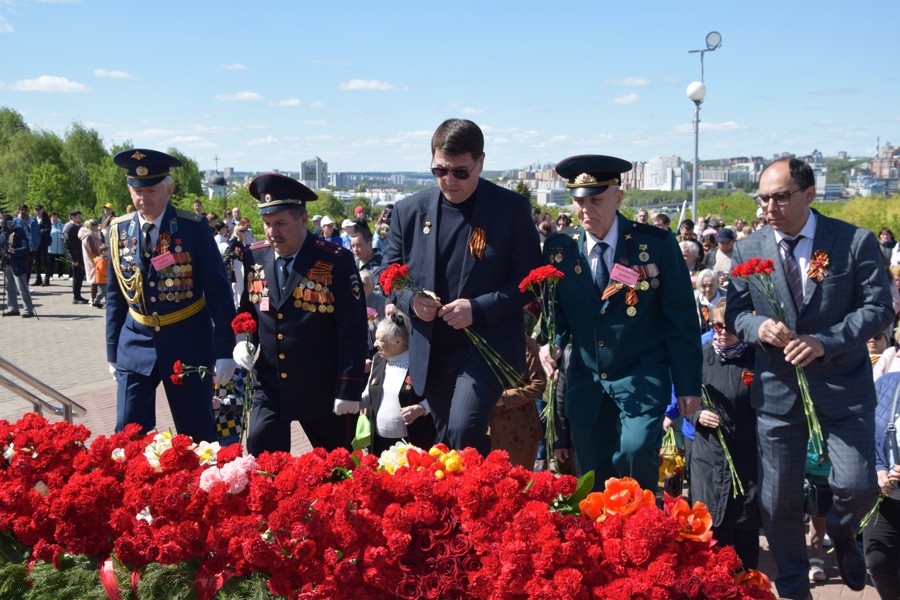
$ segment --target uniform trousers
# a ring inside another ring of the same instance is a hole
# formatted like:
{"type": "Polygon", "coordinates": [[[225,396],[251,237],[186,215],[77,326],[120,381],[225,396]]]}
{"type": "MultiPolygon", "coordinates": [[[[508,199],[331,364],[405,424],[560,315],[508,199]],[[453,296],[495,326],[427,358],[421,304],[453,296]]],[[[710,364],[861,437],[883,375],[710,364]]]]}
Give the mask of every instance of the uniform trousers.
{"type": "Polygon", "coordinates": [[[483,373],[484,367],[478,363],[484,360],[467,346],[450,349],[432,346],[429,362],[429,367],[424,391],[433,415],[437,432],[437,439],[453,449],[475,448],[485,457],[491,452],[491,442],[487,432],[491,415],[504,389],[495,376],[483,373]]]}
{"type": "Polygon", "coordinates": [[[661,403],[658,408],[636,416],[629,416],[604,392],[598,400],[601,404],[597,419],[592,423],[569,419],[569,425],[571,437],[581,472],[595,471],[594,491],[602,491],[608,478],[629,476],[635,479],[643,489],[656,490],[658,486],[659,472],[659,451],[662,441],[662,425],[665,415],[666,405],[661,403]]]}
{"type": "Polygon", "coordinates": [[[123,430],[126,424],[135,423],[141,425],[144,433],[148,432],[156,426],[156,390],[162,380],[177,433],[190,436],[196,442],[204,441],[213,442],[217,440],[217,434],[212,406],[213,388],[213,377],[211,373],[202,379],[199,374],[191,374],[184,377],[181,385],[176,385],[167,377],[161,378],[158,368],[154,368],[150,375],[143,375],[117,366],[117,415],[116,432],[123,430]]]}
{"type": "MultiPolygon", "coordinates": [[[[804,484],[809,434],[800,398],[786,415],[775,415],[758,411],[757,433],[759,450],[760,506],[765,533],[779,572],[775,582],[779,595],[783,598],[806,598],[809,591],[809,566],[804,527],[804,484]]],[[[862,413],[830,418],[817,411],[825,440],[826,451],[832,463],[829,483],[833,493],[834,504],[826,516],[826,532],[836,542],[856,534],[856,526],[875,503],[878,491],[874,461],[874,408],[862,413]]]]}
{"type": "MultiPolygon", "coordinates": [[[[247,445],[248,452],[256,456],[263,452],[291,451],[291,420],[282,418],[278,400],[271,399],[261,388],[254,391],[247,445]]],[[[330,413],[322,417],[302,419],[297,419],[313,448],[322,448],[329,452],[338,448],[345,448],[351,451],[351,442],[355,434],[356,415],[337,415],[330,413]]],[[[295,401],[303,403],[302,392],[298,391],[295,401]]]]}

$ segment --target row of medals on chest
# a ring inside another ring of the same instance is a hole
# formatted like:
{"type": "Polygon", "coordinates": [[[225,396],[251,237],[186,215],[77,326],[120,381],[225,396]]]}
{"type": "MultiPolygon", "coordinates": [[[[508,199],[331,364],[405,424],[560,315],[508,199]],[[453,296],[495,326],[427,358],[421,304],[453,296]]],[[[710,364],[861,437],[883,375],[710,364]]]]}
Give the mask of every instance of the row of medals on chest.
{"type": "MultiPolygon", "coordinates": [[[[328,286],[332,283],[330,276],[316,282],[304,276],[299,285],[290,294],[295,298],[294,306],[309,312],[334,313],[334,297],[328,286]]],[[[261,299],[269,295],[269,290],[266,280],[253,277],[248,284],[250,301],[255,304],[260,303],[261,299]]]]}
{"type": "MultiPolygon", "coordinates": [[[[190,262],[190,253],[183,252],[182,246],[178,243],[173,249],[176,260],[180,263],[163,269],[157,273],[158,283],[152,280],[148,282],[148,287],[157,289],[159,293],[151,292],[149,298],[151,302],[162,301],[170,301],[179,302],[184,299],[191,299],[194,295],[192,291],[193,283],[191,276],[193,268],[190,262]]],[[[122,267],[123,271],[132,272],[138,270],[132,255],[139,251],[137,247],[129,248],[125,241],[127,237],[123,230],[120,241],[120,252],[124,263],[122,267]]],[[[154,252],[159,255],[168,251],[172,239],[168,232],[161,233],[154,252]]],[[[137,244],[136,238],[132,238],[132,243],[137,244]]]]}
{"type": "MultiPolygon", "coordinates": [[[[652,288],[656,289],[661,284],[655,275],[659,273],[655,265],[650,265],[640,265],[632,268],[639,273],[639,280],[632,289],[646,291],[652,288]]],[[[561,263],[564,258],[562,252],[562,248],[554,248],[550,255],[551,263],[561,263]]],[[[646,245],[641,245],[640,248],[639,260],[646,262],[649,260],[649,255],[646,251],[646,245]]],[[[629,305],[626,310],[627,316],[634,316],[638,313],[635,305],[629,305]]],[[[626,286],[621,282],[615,281],[609,284],[617,290],[621,290],[626,286]]],[[[582,268],[580,264],[580,259],[576,259],[576,264],[573,270],[576,275],[580,275],[582,268]]]]}

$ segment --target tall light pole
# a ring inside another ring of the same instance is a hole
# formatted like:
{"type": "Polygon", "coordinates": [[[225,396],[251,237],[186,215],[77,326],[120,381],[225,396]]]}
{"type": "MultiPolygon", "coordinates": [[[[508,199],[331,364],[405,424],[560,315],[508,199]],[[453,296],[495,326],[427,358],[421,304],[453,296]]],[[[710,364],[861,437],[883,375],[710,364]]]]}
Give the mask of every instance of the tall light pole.
{"type": "Polygon", "coordinates": [[[693,176],[692,177],[692,217],[695,222],[698,218],[698,153],[699,131],[699,116],[700,106],[706,94],[706,86],[701,82],[696,81],[689,84],[686,92],[689,98],[693,101],[695,105],[693,121],[694,141],[693,176]]]}
{"type": "Polygon", "coordinates": [[[706,52],[715,50],[721,45],[722,37],[718,32],[712,31],[706,37],[707,48],[689,51],[689,53],[699,53],[701,61],[701,80],[692,82],[687,89],[687,95],[695,104],[694,116],[692,121],[695,140],[692,182],[692,217],[695,222],[698,218],[697,208],[698,198],[698,153],[699,131],[699,114],[700,106],[706,94],[706,89],[704,83],[704,66],[703,59],[706,52]]]}

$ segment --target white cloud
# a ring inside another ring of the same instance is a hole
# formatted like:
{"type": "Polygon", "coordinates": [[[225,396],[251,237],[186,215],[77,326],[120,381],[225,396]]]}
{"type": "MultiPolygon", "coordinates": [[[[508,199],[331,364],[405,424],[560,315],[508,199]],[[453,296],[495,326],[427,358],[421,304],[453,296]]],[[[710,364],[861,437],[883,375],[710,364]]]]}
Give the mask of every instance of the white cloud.
{"type": "Polygon", "coordinates": [[[398,90],[398,88],[392,84],[375,80],[352,79],[347,82],[343,82],[338,85],[340,90],[355,91],[389,91],[398,90]]]}
{"type": "Polygon", "coordinates": [[[608,85],[635,87],[645,87],[650,85],[650,81],[648,79],[641,77],[634,77],[633,76],[620,79],[605,80],[604,83],[608,85]]]}
{"type": "Polygon", "coordinates": [[[323,108],[327,106],[327,105],[322,102],[318,101],[313,101],[308,105],[312,108],[323,108]]]}
{"type": "Polygon", "coordinates": [[[219,68],[225,70],[235,70],[233,71],[242,70],[249,70],[249,68],[239,63],[234,63],[230,64],[220,65],[219,68]]]}
{"type": "Polygon", "coordinates": [[[320,135],[312,136],[308,136],[304,139],[311,141],[330,141],[336,138],[331,135],[324,134],[320,135]]]}
{"type": "Polygon", "coordinates": [[[125,71],[118,70],[94,69],[94,75],[98,77],[111,78],[130,78],[134,76],[125,71]]]}
{"type": "Polygon", "coordinates": [[[547,139],[548,143],[558,143],[568,141],[568,136],[564,135],[557,135],[547,139]]]}
{"type": "Polygon", "coordinates": [[[679,78],[670,76],[662,76],[662,81],[668,84],[679,84],[681,80],[679,78]]]}
{"type": "Polygon", "coordinates": [[[245,126],[246,129],[255,130],[262,130],[270,128],[266,125],[262,124],[251,124],[245,126]]]}
{"type": "Polygon", "coordinates": [[[177,136],[168,141],[168,145],[178,145],[193,148],[207,148],[218,147],[218,144],[215,143],[198,136],[177,136]]]}
{"type": "Polygon", "coordinates": [[[214,100],[219,101],[244,101],[248,100],[253,101],[258,101],[264,99],[260,94],[253,92],[239,92],[234,94],[221,94],[214,97],[214,100]]]}
{"type": "Polygon", "coordinates": [[[90,91],[88,87],[81,83],[71,81],[64,77],[43,75],[35,79],[28,79],[20,80],[8,86],[7,89],[15,91],[57,93],[77,93],[90,91]]]}
{"type": "Polygon", "coordinates": [[[246,143],[250,146],[267,145],[274,144],[278,142],[278,138],[271,136],[268,136],[260,138],[255,138],[246,143]]]}
{"type": "Polygon", "coordinates": [[[131,132],[123,132],[125,137],[140,138],[152,138],[156,139],[161,138],[167,138],[175,136],[177,132],[173,130],[163,129],[146,129],[141,131],[131,132]]]}
{"type": "Polygon", "coordinates": [[[620,104],[631,104],[635,103],[640,102],[640,98],[636,93],[633,93],[620,96],[608,100],[609,103],[620,104]]]}
{"type": "Polygon", "coordinates": [[[328,122],[325,120],[307,120],[302,122],[304,125],[317,126],[327,126],[328,122]]]}
{"type": "Polygon", "coordinates": [[[0,34],[7,33],[11,33],[15,31],[14,27],[2,16],[0,16],[0,34]]]}
{"type": "Polygon", "coordinates": [[[274,106],[286,107],[299,106],[300,104],[300,100],[295,98],[287,99],[275,102],[270,102],[269,105],[274,106]]]}
{"type": "MultiPolygon", "coordinates": [[[[741,130],[747,129],[747,127],[733,121],[728,121],[720,123],[700,122],[700,131],[711,132],[723,132],[741,130]]],[[[693,132],[693,128],[692,124],[680,124],[672,128],[672,131],[676,133],[688,133],[693,132]]]]}
{"type": "Polygon", "coordinates": [[[468,115],[477,114],[482,114],[485,112],[484,109],[477,108],[471,107],[467,107],[462,109],[462,114],[468,115]]]}

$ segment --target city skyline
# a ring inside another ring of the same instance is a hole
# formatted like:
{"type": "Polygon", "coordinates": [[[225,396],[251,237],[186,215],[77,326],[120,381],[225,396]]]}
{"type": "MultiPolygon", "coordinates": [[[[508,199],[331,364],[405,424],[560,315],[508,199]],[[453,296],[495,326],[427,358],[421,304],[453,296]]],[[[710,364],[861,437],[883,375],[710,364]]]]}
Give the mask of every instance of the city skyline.
{"type": "MultiPolygon", "coordinates": [[[[889,100],[900,92],[900,78],[892,68],[893,39],[872,29],[864,44],[853,44],[841,14],[847,5],[830,0],[812,6],[769,2],[751,6],[702,1],[685,8],[654,0],[636,10],[579,1],[553,5],[529,1],[454,8],[399,1],[387,7],[348,1],[340,6],[273,1],[249,10],[244,2],[182,3],[162,0],[151,10],[113,1],[0,0],[0,48],[9,58],[0,74],[0,105],[20,111],[29,125],[62,134],[75,120],[99,132],[107,146],[131,140],[135,146],[163,149],[173,146],[197,161],[201,169],[232,167],[239,171],[298,171],[301,162],[319,155],[332,172],[425,172],[428,168],[431,133],[445,117],[473,119],[485,131],[486,170],[500,171],[585,153],[613,154],[636,162],[673,154],[689,161],[693,156],[692,103],[684,93],[689,82],[700,79],[700,57],[687,51],[703,48],[707,32],[721,32],[722,47],[704,56],[707,96],[700,112],[700,160],[814,151],[873,157],[878,136],[882,145],[900,143],[900,106],[889,100]]],[[[900,3],[880,0],[855,4],[853,18],[868,22],[898,22],[900,3]]]]}

